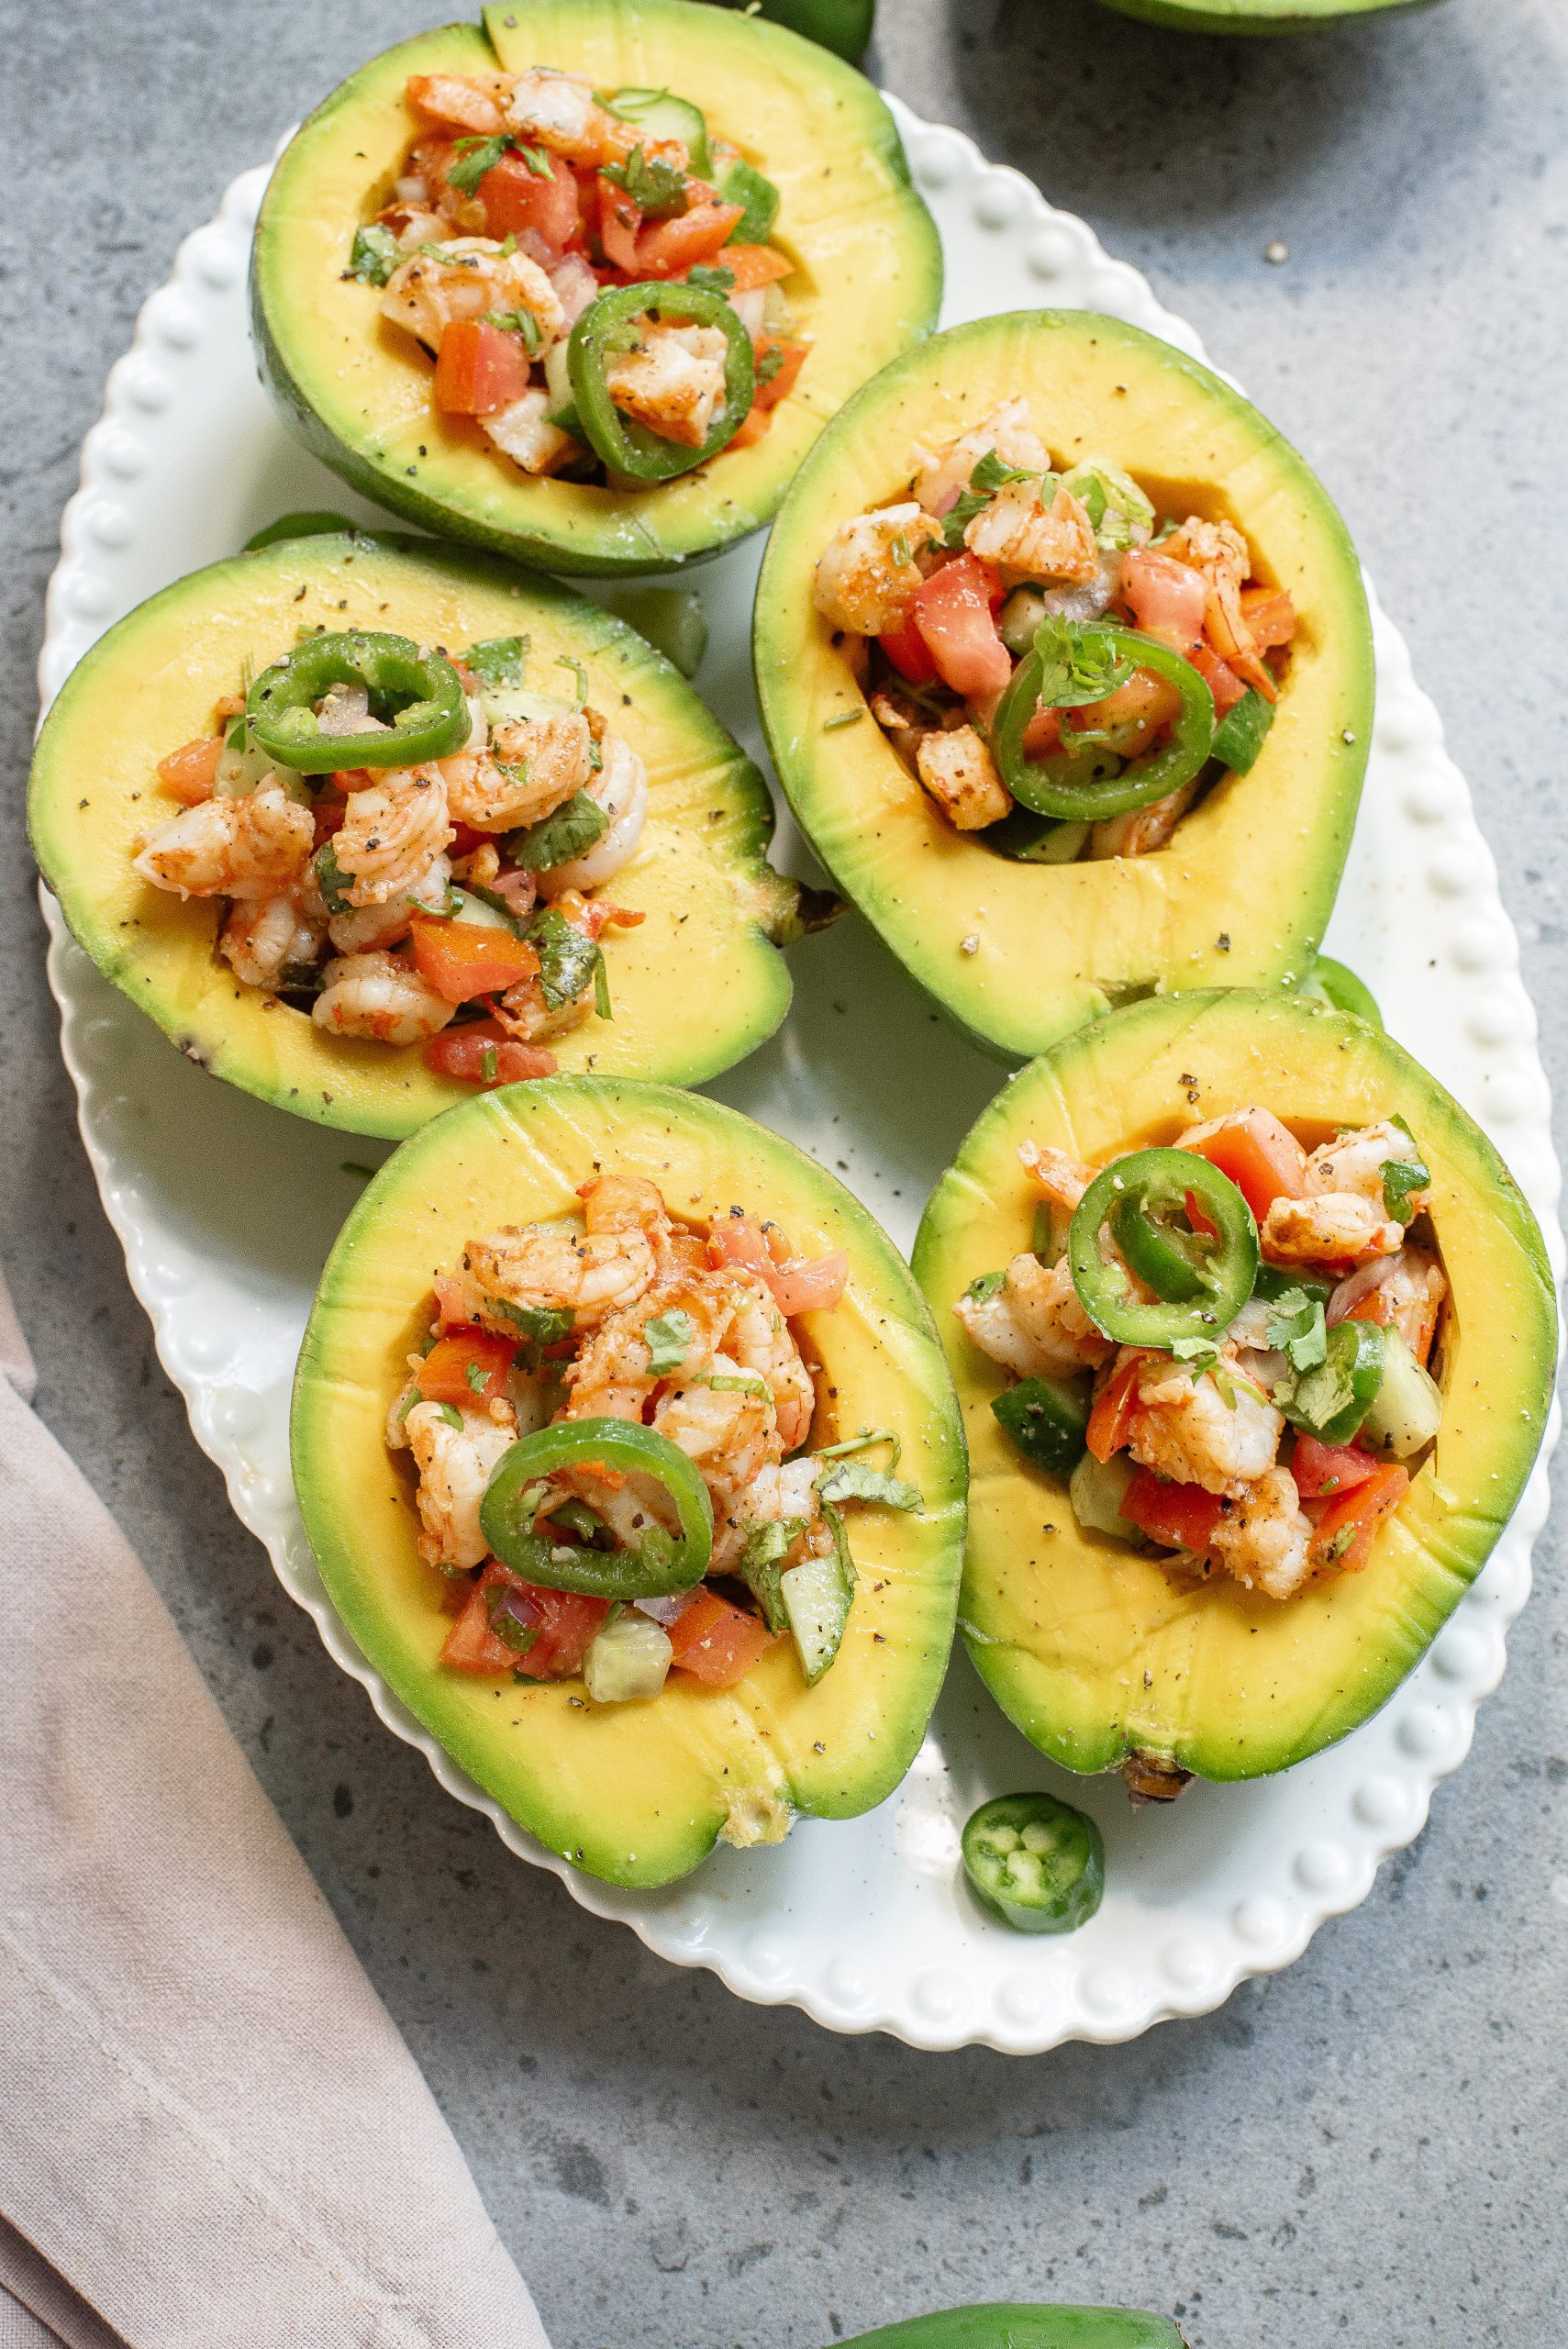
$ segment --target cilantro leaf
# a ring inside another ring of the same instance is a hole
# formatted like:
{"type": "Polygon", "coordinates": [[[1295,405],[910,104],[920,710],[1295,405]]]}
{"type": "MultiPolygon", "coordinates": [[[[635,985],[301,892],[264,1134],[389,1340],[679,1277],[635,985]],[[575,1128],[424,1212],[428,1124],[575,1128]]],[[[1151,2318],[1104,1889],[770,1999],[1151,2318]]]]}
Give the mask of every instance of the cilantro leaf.
{"type": "Polygon", "coordinates": [[[1267,1336],[1271,1346],[1285,1352],[1296,1372],[1305,1373],[1323,1364],[1327,1356],[1327,1331],[1322,1300],[1299,1288],[1289,1289],[1275,1300],[1267,1320],[1267,1336]]]}
{"type": "Polygon", "coordinates": [[[584,709],[587,702],[589,689],[587,674],[584,664],[579,660],[572,656],[558,656],[555,665],[567,667],[573,674],[576,684],[576,697],[574,703],[574,710],[579,712],[584,709]]]}
{"type": "Polygon", "coordinates": [[[490,1375],[480,1362],[472,1362],[465,1368],[465,1380],[471,1390],[476,1394],[484,1394],[490,1375]]]}
{"type": "MultiPolygon", "coordinates": [[[[688,270],[685,283],[693,288],[725,295],[734,286],[736,280],[734,271],[722,265],[698,264],[688,270]]],[[[776,373],[778,365],[782,362],[782,355],[771,351],[759,364],[757,372],[759,383],[772,379],[762,372],[770,357],[774,362],[773,372],[776,373]]]]}
{"type": "Polygon", "coordinates": [[[608,818],[584,790],[579,790],[566,802],[537,824],[510,836],[508,844],[516,864],[527,871],[545,871],[573,860],[591,848],[608,829],[608,818]]]}
{"type": "Polygon", "coordinates": [[[862,1428],[856,1435],[831,1445],[820,1448],[815,1455],[820,1462],[838,1459],[877,1444],[886,1443],[891,1447],[890,1472],[896,1470],[901,1454],[902,1440],[894,1431],[862,1428]]]}
{"type": "Polygon", "coordinates": [[[943,543],[953,550],[962,545],[968,523],[984,509],[999,489],[1012,483],[1033,477],[1027,469],[1009,466],[993,448],[983,455],[972,470],[967,485],[943,520],[943,543]]]}
{"type": "Polygon", "coordinates": [[[1131,678],[1136,663],[1115,653],[1103,629],[1047,615],[1035,632],[1034,648],[1043,662],[1039,699],[1046,707],[1074,708],[1104,699],[1131,678]]]}
{"type": "Polygon", "coordinates": [[[474,194],[483,179],[509,150],[517,152],[534,175],[552,179],[555,172],[548,155],[542,149],[531,146],[506,133],[484,137],[467,136],[454,142],[455,160],[449,165],[446,175],[447,184],[465,195],[474,194]]]}
{"type": "Polygon", "coordinates": [[[479,640],[471,645],[463,658],[466,666],[482,685],[492,689],[520,683],[529,647],[528,637],[520,635],[479,640]]]}
{"type": "Polygon", "coordinates": [[[857,1499],[918,1513],[922,1508],[919,1488],[912,1483],[874,1468],[863,1460],[841,1456],[818,1482],[818,1497],[828,1503],[857,1499]]]}
{"type": "Polygon", "coordinates": [[[548,1010],[557,1010],[575,1002],[594,984],[604,961],[599,945],[569,922],[559,910],[551,907],[534,918],[527,933],[539,956],[541,990],[548,1010]]]}
{"type": "Polygon", "coordinates": [[[1175,1359],[1188,1365],[1195,1378],[1215,1368],[1218,1361],[1218,1351],[1211,1339],[1199,1335],[1173,1339],[1168,1350],[1175,1359]]]}
{"type": "Polygon", "coordinates": [[[345,874],[338,863],[331,841],[328,841],[316,852],[313,863],[318,886],[329,914],[336,916],[351,910],[347,890],[351,886],[352,876],[345,874]]]}
{"type": "Polygon", "coordinates": [[[350,249],[349,274],[376,287],[384,286],[403,258],[397,240],[390,229],[379,223],[357,228],[350,249]]]}
{"type": "Polygon", "coordinates": [[[567,1309],[544,1307],[523,1307],[498,1297],[486,1298],[486,1309],[501,1314],[517,1327],[523,1335],[536,1344],[547,1345],[560,1342],[572,1334],[573,1315],[567,1309]]]}
{"type": "Polygon", "coordinates": [[[461,1431],[463,1425],[462,1415],[455,1406],[443,1402],[437,1407],[445,1424],[456,1431],[461,1431]]]}
{"type": "Polygon", "coordinates": [[[748,1531],[740,1564],[740,1573],[756,1598],[768,1630],[776,1632],[789,1628],[781,1586],[782,1564],[792,1545],[806,1531],[806,1520],[795,1518],[757,1521],[748,1531]]]}
{"type": "MultiPolygon", "coordinates": [[[[764,387],[773,382],[783,367],[784,357],[784,351],[775,344],[770,347],[756,362],[755,384],[758,389],[764,387]]],[[[698,272],[690,273],[689,282],[695,282],[698,272]]]]}
{"type": "Polygon", "coordinates": [[[599,175],[621,188],[632,205],[647,217],[659,218],[677,217],[688,211],[690,202],[685,175],[673,165],[648,157],[642,145],[636,146],[624,164],[603,166],[599,175]]]}
{"type": "Polygon", "coordinates": [[[999,1293],[1006,1279],[1006,1270],[997,1270],[978,1276],[971,1282],[965,1293],[966,1298],[975,1303],[985,1303],[999,1293]]]}
{"type": "Polygon", "coordinates": [[[493,326],[503,331],[518,335],[530,356],[537,355],[540,346],[540,334],[538,321],[532,313],[525,308],[519,308],[507,312],[493,312],[484,314],[484,322],[493,326]]]}
{"type": "Polygon", "coordinates": [[[679,1308],[666,1314],[651,1319],[644,1325],[643,1335],[649,1350],[649,1370],[655,1377],[663,1376],[679,1366],[684,1360],[695,1337],[695,1326],[689,1315],[679,1308]]]}
{"type": "Polygon", "coordinates": [[[1381,1171],[1384,1199],[1386,1212],[1391,1219],[1406,1227],[1413,1220],[1417,1209],[1412,1203],[1412,1194],[1424,1190],[1430,1183],[1429,1169],[1418,1155],[1409,1159],[1385,1161],[1381,1171]]]}

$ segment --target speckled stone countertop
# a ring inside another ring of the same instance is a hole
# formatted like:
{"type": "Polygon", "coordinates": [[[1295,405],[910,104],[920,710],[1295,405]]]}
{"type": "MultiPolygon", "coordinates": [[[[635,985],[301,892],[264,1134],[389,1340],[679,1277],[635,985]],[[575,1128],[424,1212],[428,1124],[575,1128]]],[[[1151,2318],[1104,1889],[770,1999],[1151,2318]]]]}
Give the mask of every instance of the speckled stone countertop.
{"type": "MultiPolygon", "coordinates": [[[[20,820],[43,593],[78,446],[139,304],[230,178],[357,62],[439,14],[411,0],[354,0],[330,11],[286,0],[122,0],[114,9],[6,9],[13,161],[0,229],[6,424],[0,461],[9,529],[0,692],[12,825],[0,940],[3,1261],[41,1367],[40,1406],[142,1551],[231,1724],[425,2068],[561,2349],[804,2349],[936,2302],[1025,2296],[1127,2301],[1175,2311],[1200,2349],[1544,2349],[1568,2339],[1568,2255],[1559,2187],[1568,2149],[1568,1685],[1561,1509],[1537,1554],[1539,1584],[1465,1766],[1439,1790],[1428,1831],[1288,1973],[1131,2044],[1014,2062],[984,2051],[923,2056],[884,2039],[833,2040],[798,2014],[741,2006],[709,1975],[672,1970],[521,1865],[377,1723],[236,1524],[158,1366],[76,1139],[20,820]]],[[[886,0],[873,69],[926,116],[962,126],[1142,269],[1326,476],[1442,714],[1500,866],[1556,1085],[1568,1055],[1562,580],[1549,551],[1568,534],[1562,360],[1568,294],[1568,25],[1558,0],[1471,1],[1297,42],[1235,43],[1161,34],[1074,0],[886,0]]]]}

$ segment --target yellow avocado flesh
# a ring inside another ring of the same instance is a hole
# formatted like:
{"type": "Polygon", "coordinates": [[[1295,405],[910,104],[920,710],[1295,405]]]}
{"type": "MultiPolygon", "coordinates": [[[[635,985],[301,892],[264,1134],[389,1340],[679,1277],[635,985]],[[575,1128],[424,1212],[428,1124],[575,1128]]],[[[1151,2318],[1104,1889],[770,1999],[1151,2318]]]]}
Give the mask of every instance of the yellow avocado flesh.
{"type": "Polygon", "coordinates": [[[1368,611],[1353,551],[1334,507],[1304,462],[1264,418],[1207,369],[1139,329],[1085,312],[1006,315],[938,336],[888,369],[847,408],[802,468],[773,532],[757,594],[754,649],[759,699],[775,766],[798,820],[831,873],[908,970],[976,1041],[1008,1058],[1025,1058],[1132,996],[1207,986],[1291,984],[1304,974],[1328,920],[1351,835],[1370,737],[1373,670],[1368,611]],[[1048,866],[1009,862],[949,825],[871,718],[828,730],[833,718],[866,709],[849,654],[811,605],[814,567],[840,523],[906,495],[917,445],[938,449],[1021,393],[1053,460],[1063,466],[1097,454],[1132,473],[1162,513],[1233,520],[1250,541],[1257,575],[1289,589],[1299,622],[1273,726],[1250,773],[1224,777],[1182,823],[1170,847],[1144,856],[1048,866]]]}
{"type": "Polygon", "coordinates": [[[528,0],[526,6],[487,9],[486,29],[456,24],[418,37],[371,61],[312,114],[277,164],[258,222],[252,273],[253,320],[262,371],[291,425],[316,452],[368,496],[427,527],[576,573],[658,573],[715,551],[772,518],[794,471],[828,420],[868,377],[934,323],[941,291],[941,253],[929,213],[911,187],[893,118],[868,81],[822,50],[779,28],[686,0],[528,0]],[[411,73],[480,74],[539,64],[586,75],[596,88],[666,87],[702,107],[713,134],[727,138],[781,189],[775,239],[797,263],[787,285],[794,330],[813,345],[797,389],[782,403],[764,438],[662,486],[618,489],[523,476],[472,424],[439,416],[431,403],[432,362],[412,337],[382,322],[379,290],[344,276],[355,228],[386,200],[419,125],[403,95],[411,73]]]}
{"type": "Polygon", "coordinates": [[[1043,1753],[1074,1771],[1100,1772],[1142,1753],[1208,1779],[1240,1779],[1279,1770],[1333,1742],[1375,1712],[1412,1669],[1488,1557],[1523,1488],[1541,1438],[1554,1374],[1556,1308],[1540,1231],[1493,1147],[1450,1096],[1392,1040],[1351,1017],[1275,995],[1236,992],[1134,1005],[1058,1046],[1013,1078],[978,1121],[928,1205],[914,1261],[951,1357],[966,1423],[972,1464],[970,1533],[960,1618],[974,1664],[1006,1713],[1043,1753]],[[1090,1163],[1173,1141],[1188,1125],[1250,1104],[1270,1108],[1312,1146],[1336,1129],[1402,1115],[1433,1175],[1431,1219],[1451,1288],[1442,1346],[1443,1415],[1436,1442],[1362,1572],[1319,1584],[1282,1604],[1220,1576],[1194,1587],[1129,1547],[1078,1529],[1062,1483],[1022,1462],[989,1408],[1007,1377],[967,1340],[952,1308],[971,1281],[1029,1246],[1035,1197],[1015,1155],[1025,1139],[1055,1145],[1090,1163]]]}
{"type": "Polygon", "coordinates": [[[192,574],[138,608],[93,646],[63,686],[39,740],[28,811],[35,854],[72,932],[108,977],[209,1072],[308,1119],[356,1132],[399,1139],[473,1091],[426,1069],[419,1049],[328,1036],[269,992],[241,985],[217,950],[219,902],[181,898],[143,883],[131,865],[138,837],[180,811],[156,779],[157,762],[186,741],[214,731],[214,704],[292,647],[300,628],[388,629],[456,652],[486,637],[528,636],[528,684],[570,699],[577,688],[562,655],[584,664],[590,702],[647,763],[651,807],[640,845],[605,894],[646,919],[603,941],[614,1018],[592,1017],[550,1043],[564,1071],[595,1068],[695,1085],[731,1065],[775,1030],[790,1002],[788,970],[765,931],[787,923],[795,892],[765,863],[773,814],[762,777],[671,664],[624,623],[561,587],[484,556],[415,540],[375,540],[344,535],[288,540],[192,574]]]}
{"type": "Polygon", "coordinates": [[[362,1197],[328,1262],[299,1361],[293,1413],[293,1465],[305,1523],[332,1600],[366,1656],[460,1764],[528,1831],[587,1872],[624,1886],[664,1884],[695,1867],[723,1831],[736,1842],[777,1841],[794,1813],[848,1818],[879,1803],[903,1778],[924,1734],[951,1644],[962,1544],[964,1448],[946,1364],[917,1288],[884,1232],[837,1181],[781,1139],[707,1100],[634,1082],[553,1079],[475,1098],[403,1146],[362,1197]],[[580,1679],[554,1684],[482,1680],[438,1664],[448,1630],[440,1578],[417,1558],[411,1472],[384,1447],[386,1415],[407,1376],[405,1358],[428,1326],[432,1276],[456,1265],[467,1242],[499,1227],[574,1212],[577,1188],[599,1168],[653,1180],[675,1216],[702,1224],[737,1205],[778,1221],[799,1253],[847,1251],[851,1274],[842,1304],[794,1325],[817,1371],[814,1448],[871,1426],[901,1436],[901,1472],[921,1489],[919,1515],[851,1503],[845,1520],[860,1577],[841,1648],[815,1687],[806,1687],[792,1642],[780,1641],[734,1689],[707,1689],[677,1672],[656,1700],[588,1707],[580,1679]]]}

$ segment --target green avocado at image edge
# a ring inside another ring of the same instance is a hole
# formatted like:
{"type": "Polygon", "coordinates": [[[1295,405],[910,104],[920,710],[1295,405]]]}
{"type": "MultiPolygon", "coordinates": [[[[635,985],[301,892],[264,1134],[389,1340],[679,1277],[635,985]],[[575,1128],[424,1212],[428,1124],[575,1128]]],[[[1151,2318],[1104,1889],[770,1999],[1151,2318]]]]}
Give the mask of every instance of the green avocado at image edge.
{"type": "Polygon", "coordinates": [[[931,330],[941,298],[943,260],[933,220],[913,185],[893,116],[871,83],[839,55],[782,25],[693,0],[499,0],[478,25],[451,24],[417,36],[371,60],[317,106],[279,158],[258,215],[250,276],[251,327],[260,373],[290,431],[364,496],[425,529],[576,577],[666,573],[711,556],[772,520],[800,460],[835,410],[881,365],[931,330]],[[801,386],[778,406],[764,438],[663,484],[617,487],[526,476],[491,448],[475,425],[440,417],[430,403],[430,362],[413,339],[381,323],[378,293],[348,272],[353,232],[384,202],[417,125],[403,96],[412,73],[479,75],[534,63],[586,72],[598,88],[656,83],[693,99],[781,189],[775,238],[799,266],[788,289],[795,331],[811,344],[801,386]]]}
{"type": "Polygon", "coordinates": [[[1171,2320],[1148,2311],[1062,2305],[995,2303],[937,2311],[882,2328],[835,2344],[835,2349],[1186,2349],[1184,2337],[1171,2320]]]}
{"type": "Polygon", "coordinates": [[[1249,36],[1280,36],[1324,29],[1339,22],[1372,16],[1407,16],[1438,5],[1438,0],[1103,0],[1103,5],[1125,16],[1176,30],[1249,36]]]}

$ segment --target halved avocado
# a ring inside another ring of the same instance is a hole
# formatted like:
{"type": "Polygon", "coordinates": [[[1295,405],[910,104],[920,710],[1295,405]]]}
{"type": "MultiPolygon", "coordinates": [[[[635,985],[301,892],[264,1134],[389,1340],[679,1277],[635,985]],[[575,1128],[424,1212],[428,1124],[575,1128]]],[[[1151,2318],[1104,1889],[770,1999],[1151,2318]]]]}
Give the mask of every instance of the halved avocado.
{"type": "Polygon", "coordinates": [[[1180,30],[1259,36],[1283,35],[1321,28],[1335,22],[1374,15],[1407,14],[1437,4],[1435,0],[1104,0],[1104,4],[1126,16],[1180,30]]]}
{"type": "Polygon", "coordinates": [[[1329,918],[1350,842],[1369,744],[1373,687],[1369,614],[1354,553],[1337,511],[1304,462],[1261,414],[1207,368],[1138,328],[1089,312],[1040,311],[994,317],[937,336],[889,366],[846,407],[802,467],[772,534],[755,603],[754,661],[762,714],[776,769],[798,820],[834,877],[909,971],[978,1042],[1007,1058],[1026,1058],[1125,999],[1183,988],[1288,984],[1306,971],[1329,918]],[[1249,539],[1259,575],[1291,591],[1299,622],[1273,725],[1249,774],[1223,778],[1182,823],[1170,847],[1147,856],[1055,865],[1012,863],[948,825],[867,714],[850,657],[811,604],[815,563],[840,522],[905,493],[917,443],[938,447],[1021,392],[1053,458],[1068,463],[1098,453],[1130,471],[1164,511],[1233,520],[1249,539]]]}
{"type": "Polygon", "coordinates": [[[585,1871],[620,1885],[659,1886],[695,1868],[721,1834],[736,1844],[779,1841],[795,1815],[849,1818],[879,1803],[904,1776],[923,1736],[950,1648],[962,1545],[964,1453],[951,1379],[920,1293],[886,1236],[840,1184],[789,1143],[710,1100],[631,1081],[550,1079],[474,1098],[403,1146],[362,1195],[325,1269],[299,1360],[292,1422],[293,1467],[306,1530],[335,1605],[366,1656],[461,1765],[531,1834],[585,1871]],[[902,1437],[901,1472],[920,1487],[922,1513],[851,1509],[847,1522],[861,1575],[842,1646],[828,1670],[808,1689],[789,1643],[780,1642],[737,1687],[711,1690],[677,1673],[657,1700],[588,1708],[579,1681],[496,1686],[438,1664],[449,1626],[439,1577],[418,1560],[408,1474],[384,1448],[385,1416],[405,1378],[404,1359],[428,1319],[429,1286],[476,1233],[574,1210],[576,1188],[599,1167],[651,1178],[676,1216],[706,1220],[738,1204],[779,1220],[797,1250],[848,1252],[850,1278],[842,1305],[802,1323],[819,1369],[814,1444],[874,1426],[902,1437]]]}
{"type": "Polygon", "coordinates": [[[801,458],[850,394],[934,323],[942,286],[936,228],[912,186],[893,117],[869,82],[827,50],[779,27],[685,0],[506,0],[485,9],[484,28],[456,24],[421,35],[375,58],[326,100],[292,140],[275,168],[257,223],[251,278],[253,326],[261,371],[291,429],[365,495],[428,529],[578,574],[662,572],[708,556],[771,519],[801,458]],[[789,287],[797,328],[813,345],[801,380],[762,440],[662,486],[618,489],[524,477],[471,426],[434,411],[430,361],[409,337],[382,324],[377,291],[345,275],[354,229],[387,195],[417,125],[403,95],[410,73],[518,71],[538,63],[587,74],[598,88],[668,87],[691,100],[781,188],[776,239],[797,262],[789,287]]]}
{"type": "Polygon", "coordinates": [[[1391,1039],[1354,1017],[1279,995],[1236,991],[1136,1005],[1067,1040],[1013,1078],[976,1123],[927,1207],[913,1260],[949,1351],[966,1419],[972,1460],[970,1537],[960,1619],[974,1664],[1004,1711],[1045,1754],[1079,1773],[1106,1770],[1129,1760],[1220,1781],[1279,1771],[1341,1738],[1377,1710],[1412,1670],[1486,1560],[1521,1493],[1540,1442],[1554,1375],[1557,1313],[1540,1229],[1492,1145],[1441,1086],[1391,1039]],[[1434,1447],[1362,1572],[1315,1586],[1282,1604],[1220,1576],[1203,1586],[1177,1585],[1151,1556],[1077,1527],[1062,1482],[1021,1462],[990,1411],[1005,1375],[970,1345],[951,1308],[970,1281],[1028,1245],[1034,1201],[1015,1152],[1026,1137],[1060,1146],[1095,1163],[1123,1151],[1169,1142],[1190,1123],[1251,1102],[1270,1108],[1311,1144],[1340,1126],[1404,1116],[1433,1174],[1431,1218],[1452,1290],[1442,1346],[1443,1419],[1434,1447]]]}
{"type": "Polygon", "coordinates": [[[761,775],[673,666],[622,621],[555,584],[483,555],[411,539],[341,534],[287,540],[200,570],[150,599],[110,629],[77,664],[54,703],[39,740],[29,785],[28,822],[36,857],[73,934],[105,973],[201,1066],[283,1108],[354,1132],[401,1139],[472,1090],[426,1069],[419,1050],[325,1036],[304,1013],[239,982],[217,952],[218,901],[184,901],[143,884],[131,866],[136,837],[177,810],[156,785],[157,761],[187,740],[212,731],[214,703],[292,646],[301,627],[389,629],[457,651],[484,638],[527,633],[529,683],[541,684],[564,654],[584,664],[591,700],[647,763],[651,804],[640,848],[614,881],[615,901],[647,913],[640,928],[611,933],[606,948],[614,1019],[591,1019],[552,1045],[562,1064],[696,1084],[735,1063],[777,1029],[791,999],[788,970],[773,941],[798,933],[797,890],[766,863],[773,812],[761,775]]]}

